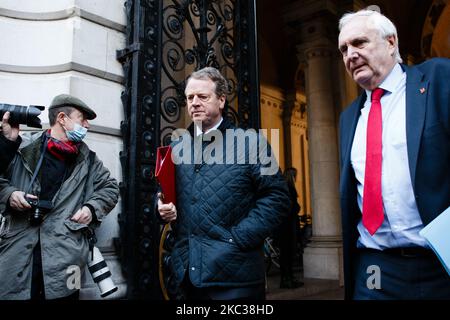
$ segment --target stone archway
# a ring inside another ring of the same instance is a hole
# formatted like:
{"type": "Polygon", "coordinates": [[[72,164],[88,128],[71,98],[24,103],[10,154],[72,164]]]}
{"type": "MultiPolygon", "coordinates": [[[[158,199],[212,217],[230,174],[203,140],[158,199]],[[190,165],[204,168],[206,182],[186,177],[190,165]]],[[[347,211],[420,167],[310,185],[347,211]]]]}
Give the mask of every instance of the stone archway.
{"type": "Polygon", "coordinates": [[[450,57],[450,4],[448,0],[434,0],[428,11],[422,30],[421,45],[422,54],[425,58],[438,57],[450,57]]]}

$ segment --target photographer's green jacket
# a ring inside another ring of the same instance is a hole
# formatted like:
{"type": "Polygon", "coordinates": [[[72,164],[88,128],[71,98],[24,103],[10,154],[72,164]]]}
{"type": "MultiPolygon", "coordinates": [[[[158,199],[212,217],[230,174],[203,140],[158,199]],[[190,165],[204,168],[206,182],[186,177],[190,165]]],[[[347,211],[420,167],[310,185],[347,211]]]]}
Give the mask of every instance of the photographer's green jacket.
{"type": "MultiPolygon", "coordinates": [[[[25,191],[31,180],[33,172],[40,155],[42,132],[31,136],[22,135],[23,141],[8,169],[0,177],[0,212],[7,220],[6,227],[0,236],[0,300],[7,299],[29,299],[30,295],[32,268],[33,250],[40,237],[42,256],[42,265],[46,299],[61,298],[73,293],[77,284],[82,279],[76,279],[77,273],[83,274],[88,257],[89,249],[87,240],[84,232],[88,226],[70,220],[73,214],[84,204],[90,204],[95,210],[91,225],[98,226],[104,216],[112,210],[118,201],[119,189],[116,180],[110,176],[110,172],[96,156],[88,173],[89,165],[89,148],[82,142],[79,148],[80,152],[76,159],[71,175],[65,180],[53,199],[54,210],[45,215],[42,225],[35,227],[30,226],[29,218],[30,213],[13,211],[8,205],[9,196],[16,190],[25,191]]],[[[33,185],[31,194],[39,195],[40,185],[37,180],[33,185]]]]}

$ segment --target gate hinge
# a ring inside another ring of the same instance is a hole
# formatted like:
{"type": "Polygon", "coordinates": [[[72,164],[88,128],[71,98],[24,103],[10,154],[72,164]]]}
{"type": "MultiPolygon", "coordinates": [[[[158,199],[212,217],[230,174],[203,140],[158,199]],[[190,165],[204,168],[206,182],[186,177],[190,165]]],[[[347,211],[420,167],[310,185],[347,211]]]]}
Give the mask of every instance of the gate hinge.
{"type": "Polygon", "coordinates": [[[130,45],[121,50],[117,50],[116,53],[116,57],[118,61],[123,61],[127,56],[132,54],[137,51],[141,51],[143,46],[142,43],[134,43],[130,45]]]}

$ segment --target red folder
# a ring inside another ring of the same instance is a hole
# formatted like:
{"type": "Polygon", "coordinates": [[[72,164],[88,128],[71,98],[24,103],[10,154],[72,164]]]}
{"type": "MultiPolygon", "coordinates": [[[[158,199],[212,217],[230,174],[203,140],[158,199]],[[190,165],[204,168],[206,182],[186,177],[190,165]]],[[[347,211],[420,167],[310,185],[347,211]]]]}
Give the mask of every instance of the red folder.
{"type": "Polygon", "coordinates": [[[171,157],[172,153],[172,148],[169,146],[157,147],[156,165],[155,172],[155,176],[161,187],[163,195],[162,199],[163,203],[168,203],[172,202],[175,206],[176,204],[175,179],[175,167],[171,157]]]}

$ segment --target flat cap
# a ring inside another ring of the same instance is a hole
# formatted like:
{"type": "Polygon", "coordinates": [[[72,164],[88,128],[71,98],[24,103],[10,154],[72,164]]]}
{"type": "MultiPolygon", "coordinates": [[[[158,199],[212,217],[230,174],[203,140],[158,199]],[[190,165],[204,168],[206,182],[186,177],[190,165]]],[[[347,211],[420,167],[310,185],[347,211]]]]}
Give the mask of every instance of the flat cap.
{"type": "Polygon", "coordinates": [[[50,110],[50,109],[62,107],[72,107],[77,109],[81,112],[85,114],[87,119],[90,120],[94,119],[97,116],[95,112],[82,101],[79,99],[73,96],[66,94],[60,94],[53,99],[48,109],[50,110]]]}

